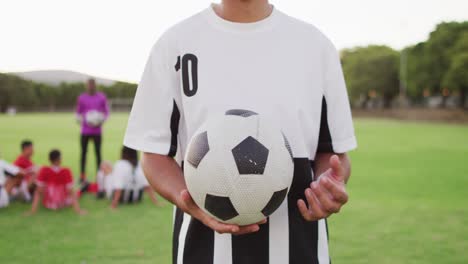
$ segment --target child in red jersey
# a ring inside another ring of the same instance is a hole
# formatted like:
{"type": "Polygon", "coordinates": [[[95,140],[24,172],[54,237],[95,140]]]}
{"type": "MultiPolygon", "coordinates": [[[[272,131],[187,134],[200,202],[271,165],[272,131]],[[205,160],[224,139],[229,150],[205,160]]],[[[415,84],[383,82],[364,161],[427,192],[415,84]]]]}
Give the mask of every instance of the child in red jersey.
{"type": "Polygon", "coordinates": [[[44,166],[39,172],[36,181],[38,187],[36,192],[35,192],[31,210],[28,214],[34,214],[37,210],[39,203],[42,197],[42,204],[49,209],[56,210],[64,207],[73,206],[74,211],[78,214],[83,214],[86,212],[81,209],[72,188],[73,186],[73,180],[71,171],[67,168],[61,167],[61,154],[59,150],[52,150],[49,154],[49,159],[51,163],[51,166],[44,166]]]}
{"type": "Polygon", "coordinates": [[[34,153],[34,149],[32,141],[28,140],[24,140],[21,144],[21,154],[17,158],[14,163],[14,165],[24,170],[25,174],[20,184],[17,191],[14,191],[23,197],[25,201],[31,201],[34,188],[35,178],[36,178],[37,168],[32,161],[32,157],[34,153]]]}

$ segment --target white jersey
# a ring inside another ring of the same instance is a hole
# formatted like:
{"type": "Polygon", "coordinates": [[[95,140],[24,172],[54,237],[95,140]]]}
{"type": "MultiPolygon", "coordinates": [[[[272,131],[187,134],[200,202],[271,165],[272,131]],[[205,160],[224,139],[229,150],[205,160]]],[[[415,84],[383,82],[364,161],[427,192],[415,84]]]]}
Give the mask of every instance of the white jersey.
{"type": "Polygon", "coordinates": [[[12,175],[14,176],[20,172],[20,168],[17,167],[3,160],[0,160],[0,208],[5,207],[9,204],[9,197],[5,189],[4,190],[4,185],[6,181],[6,174],[12,175]]]}
{"type": "Polygon", "coordinates": [[[348,98],[338,53],[330,41],[315,27],[290,17],[275,9],[266,19],[253,23],[233,23],[218,17],[211,7],[169,29],[153,47],[136,94],[128,125],[124,142],[126,146],[146,152],[183,157],[188,141],[201,124],[211,116],[221,114],[231,109],[247,109],[263,115],[274,116],[279,122],[290,143],[294,158],[295,168],[293,181],[288,198],[257,233],[243,236],[219,235],[195,219],[177,209],[175,214],[173,244],[173,263],[221,263],[225,264],[264,263],[329,263],[326,221],[307,222],[302,219],[297,207],[297,200],[304,197],[304,191],[313,179],[313,161],[317,152],[345,153],[357,147],[348,98]]]}
{"type": "Polygon", "coordinates": [[[0,186],[2,186],[5,184],[6,180],[6,174],[8,174],[14,176],[20,172],[20,168],[7,162],[3,160],[0,160],[0,186]]]}
{"type": "Polygon", "coordinates": [[[105,185],[106,191],[108,197],[112,195],[113,191],[118,190],[122,190],[123,192],[122,196],[124,201],[135,201],[141,199],[142,191],[145,187],[149,185],[146,179],[140,166],[139,165],[135,168],[129,161],[125,160],[118,160],[115,164],[113,168],[112,174],[107,176],[105,185]]]}

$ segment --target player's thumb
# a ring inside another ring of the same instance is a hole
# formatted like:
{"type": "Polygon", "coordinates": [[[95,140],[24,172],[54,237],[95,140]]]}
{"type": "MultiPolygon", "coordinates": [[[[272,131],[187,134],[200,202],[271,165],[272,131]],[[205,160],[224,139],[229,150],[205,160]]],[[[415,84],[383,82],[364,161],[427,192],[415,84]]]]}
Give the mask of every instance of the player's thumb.
{"type": "Polygon", "coordinates": [[[339,155],[334,155],[330,157],[330,161],[329,161],[331,169],[332,169],[332,175],[335,179],[340,181],[344,181],[344,170],[342,166],[342,164],[338,156],[339,155]]]}

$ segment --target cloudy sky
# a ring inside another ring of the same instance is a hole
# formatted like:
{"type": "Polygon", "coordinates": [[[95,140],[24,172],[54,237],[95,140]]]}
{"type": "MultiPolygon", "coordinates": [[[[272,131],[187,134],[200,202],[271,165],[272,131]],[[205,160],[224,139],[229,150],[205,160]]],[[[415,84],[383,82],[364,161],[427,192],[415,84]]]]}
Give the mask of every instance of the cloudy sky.
{"type": "MultiPolygon", "coordinates": [[[[0,0],[0,72],[46,69],[64,69],[78,71],[109,78],[127,81],[138,81],[151,46],[162,32],[173,24],[209,6],[210,0],[14,0],[0,0]]],[[[436,24],[442,21],[455,21],[468,20],[468,0],[462,0],[321,0],[272,0],[271,2],[280,10],[315,25],[327,34],[339,49],[343,48],[371,44],[385,44],[397,49],[425,40],[436,24]]]]}

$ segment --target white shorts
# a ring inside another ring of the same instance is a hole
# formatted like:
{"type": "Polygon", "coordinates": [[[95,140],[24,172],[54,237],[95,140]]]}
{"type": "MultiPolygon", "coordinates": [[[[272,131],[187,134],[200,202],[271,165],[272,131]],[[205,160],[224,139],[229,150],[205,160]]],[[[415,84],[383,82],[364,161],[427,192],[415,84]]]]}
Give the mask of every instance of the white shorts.
{"type": "Polygon", "coordinates": [[[0,208],[5,207],[9,205],[9,197],[6,191],[3,187],[4,186],[0,186],[0,208]]]}

